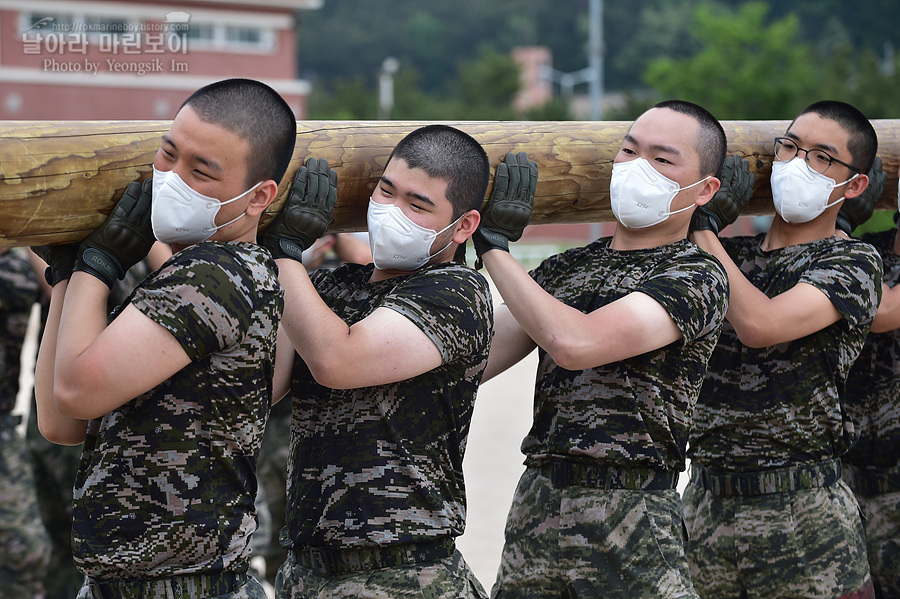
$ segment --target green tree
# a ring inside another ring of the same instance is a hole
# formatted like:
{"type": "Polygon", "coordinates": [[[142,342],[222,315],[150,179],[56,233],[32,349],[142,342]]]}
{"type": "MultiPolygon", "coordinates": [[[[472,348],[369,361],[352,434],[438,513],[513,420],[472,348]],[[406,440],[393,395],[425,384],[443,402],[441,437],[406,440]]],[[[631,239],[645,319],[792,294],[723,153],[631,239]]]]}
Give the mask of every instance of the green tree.
{"type": "Polygon", "coordinates": [[[516,116],[511,106],[512,100],[520,85],[520,67],[509,54],[502,54],[485,45],[481,47],[477,60],[461,62],[457,70],[459,83],[458,100],[461,104],[459,118],[482,120],[513,120],[516,116]]]}
{"type": "Polygon", "coordinates": [[[710,4],[701,5],[696,9],[694,35],[702,48],[692,57],[681,59],[662,58],[651,62],[645,74],[645,81],[664,97],[677,97],[703,105],[720,119],[728,120],[751,119],[789,119],[811,102],[820,99],[819,72],[808,45],[799,40],[797,18],[789,15],[768,25],[764,21],[769,5],[763,2],[750,2],[740,6],[736,13],[710,4]]]}
{"type": "Polygon", "coordinates": [[[322,84],[314,86],[310,97],[308,118],[312,120],[372,120],[377,118],[377,99],[373,91],[371,91],[361,77],[334,80],[329,87],[322,84]]]}
{"type": "MultiPolygon", "coordinates": [[[[700,41],[692,36],[695,19],[694,15],[697,5],[704,0],[668,0],[664,2],[629,3],[606,3],[604,10],[604,32],[606,40],[606,83],[616,89],[632,89],[640,86],[641,76],[651,61],[663,57],[678,60],[694,55],[701,47],[700,41]],[[643,6],[635,16],[635,6],[643,6]]],[[[587,39],[588,32],[585,26],[582,39],[587,39]]]]}
{"type": "MultiPolygon", "coordinates": [[[[394,77],[394,103],[390,115],[393,120],[511,120],[517,118],[511,106],[512,99],[519,89],[520,81],[519,66],[510,55],[501,54],[484,45],[476,59],[459,62],[455,78],[446,82],[446,91],[429,93],[423,89],[419,72],[410,64],[401,62],[401,67],[394,77]]],[[[315,120],[367,120],[377,118],[377,92],[361,78],[335,80],[330,90],[319,85],[315,86],[310,103],[309,118],[315,120]]]]}

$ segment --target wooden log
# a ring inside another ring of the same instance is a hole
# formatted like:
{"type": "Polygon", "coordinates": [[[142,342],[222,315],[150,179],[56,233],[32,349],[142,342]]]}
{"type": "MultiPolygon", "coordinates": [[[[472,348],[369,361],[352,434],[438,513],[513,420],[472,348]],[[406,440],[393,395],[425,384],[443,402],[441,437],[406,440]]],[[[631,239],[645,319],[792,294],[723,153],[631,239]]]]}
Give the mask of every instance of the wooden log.
{"type": "MultiPolygon", "coordinates": [[[[46,122],[0,121],[0,246],[29,245],[78,241],[100,224],[130,182],[150,175],[153,157],[171,121],[116,121],[46,122]]],[[[612,161],[631,122],[540,122],[519,121],[513,122],[447,122],[473,135],[485,147],[494,169],[506,152],[526,151],[540,165],[533,224],[553,224],[612,221],[608,195],[612,161]]],[[[330,231],[364,231],[367,202],[395,143],[423,122],[302,121],[298,123],[297,144],[288,173],[279,188],[279,196],[264,216],[261,226],[266,226],[285,200],[293,172],[310,156],[326,158],[339,174],[338,202],[330,231]]],[[[754,194],[743,214],[772,214],[770,179],[773,138],[785,132],[789,121],[725,121],[729,155],[737,153],[747,158],[757,177],[754,194]]],[[[880,152],[888,178],[878,209],[896,209],[900,160],[900,120],[874,120],[880,152]]]]}

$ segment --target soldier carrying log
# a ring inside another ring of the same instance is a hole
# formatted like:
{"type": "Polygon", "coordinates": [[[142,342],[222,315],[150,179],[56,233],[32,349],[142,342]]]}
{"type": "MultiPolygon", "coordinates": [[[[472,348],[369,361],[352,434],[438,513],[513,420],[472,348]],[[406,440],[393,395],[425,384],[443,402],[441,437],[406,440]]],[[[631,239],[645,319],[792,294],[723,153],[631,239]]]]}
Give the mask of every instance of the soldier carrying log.
{"type": "Polygon", "coordinates": [[[477,227],[490,173],[488,157],[479,143],[462,131],[442,124],[416,128],[396,145],[369,201],[367,220],[373,264],[348,264],[307,274],[301,255],[325,230],[337,199],[338,177],[325,160],[310,158],[294,179],[292,191],[283,211],[266,232],[264,242],[276,258],[285,294],[283,328],[290,353],[280,351],[275,394],[280,397],[290,386],[293,408],[286,522],[281,538],[289,553],[277,576],[276,596],[293,599],[318,598],[428,596],[436,599],[485,598],[486,593],[455,546],[455,538],[464,532],[466,511],[462,464],[476,394],[490,346],[493,306],[486,278],[454,257],[477,227]]]}
{"type": "Polygon", "coordinates": [[[695,215],[690,238],[720,260],[727,271],[732,294],[727,321],[712,357],[697,404],[689,442],[692,473],[684,498],[690,540],[689,555],[695,585],[703,598],[864,598],[874,596],[857,500],[841,478],[840,459],[856,439],[859,428],[846,407],[844,388],[850,366],[859,354],[879,304],[882,290],[882,263],[876,250],[869,244],[835,235],[836,227],[849,228],[839,212],[852,215],[861,194],[880,195],[881,189],[869,181],[884,181],[876,154],[879,143],[871,123],[855,108],[842,102],[822,101],[807,107],[772,143],[776,159],[770,180],[776,214],[769,230],[755,236],[717,237],[717,233],[737,216],[753,185],[749,176],[735,180],[746,192],[717,197],[695,215]]]}
{"type": "Polygon", "coordinates": [[[75,486],[73,513],[73,553],[78,568],[87,575],[79,599],[134,597],[224,597],[266,599],[262,586],[247,574],[251,536],[256,528],[254,501],[256,486],[255,464],[271,402],[277,328],[284,300],[272,256],[255,242],[260,216],[273,199],[291,157],[296,135],[294,116],[281,96],[257,81],[231,79],[201,88],[184,102],[154,157],[154,178],[130,185],[104,223],[79,244],[34,248],[49,265],[45,274],[54,290],[34,377],[40,430],[48,439],[61,444],[85,443],[75,486]],[[155,238],[171,245],[176,252],[161,268],[147,277],[107,321],[107,297],[115,281],[149,252],[155,238]]]}
{"type": "Polygon", "coordinates": [[[685,465],[685,445],[697,394],[728,307],[727,275],[719,262],[686,239],[691,216],[718,193],[727,141],[720,123],[705,109],[685,101],[662,102],[641,115],[628,131],[615,158],[610,189],[612,207],[618,221],[614,235],[548,258],[529,275],[509,253],[509,241],[518,240],[531,215],[534,191],[526,186],[533,165],[524,154],[506,156],[510,193],[491,198],[474,238],[475,246],[505,301],[496,316],[495,334],[485,378],[494,377],[539,347],[539,363],[534,396],[534,424],[521,445],[527,463],[510,508],[501,565],[492,594],[494,598],[597,597],[697,597],[689,577],[677,480],[685,465]]]}

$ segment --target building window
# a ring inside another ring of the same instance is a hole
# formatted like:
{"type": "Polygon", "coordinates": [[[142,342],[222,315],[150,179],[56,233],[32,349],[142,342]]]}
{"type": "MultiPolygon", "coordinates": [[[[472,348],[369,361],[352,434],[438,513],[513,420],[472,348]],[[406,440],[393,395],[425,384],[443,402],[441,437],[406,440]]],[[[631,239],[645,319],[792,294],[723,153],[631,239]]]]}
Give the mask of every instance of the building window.
{"type": "Polygon", "coordinates": [[[200,23],[192,22],[189,26],[187,36],[189,48],[196,49],[221,51],[260,52],[273,52],[276,45],[276,35],[273,29],[254,26],[241,26],[218,23],[200,23]]]}

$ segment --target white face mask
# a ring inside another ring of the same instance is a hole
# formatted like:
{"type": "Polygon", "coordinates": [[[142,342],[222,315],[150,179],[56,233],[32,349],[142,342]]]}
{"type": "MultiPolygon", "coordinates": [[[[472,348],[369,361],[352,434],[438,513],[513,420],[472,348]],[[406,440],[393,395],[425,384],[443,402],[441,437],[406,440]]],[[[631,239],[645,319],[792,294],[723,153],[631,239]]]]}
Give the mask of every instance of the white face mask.
{"type": "Polygon", "coordinates": [[[370,199],[367,212],[367,218],[369,241],[375,267],[382,270],[414,271],[428,263],[428,261],[451,245],[452,240],[440,250],[430,254],[431,247],[437,236],[455,225],[463,216],[440,231],[429,229],[416,224],[405,215],[400,207],[390,204],[380,204],[370,199]]]}
{"type": "Polygon", "coordinates": [[[611,208],[618,222],[629,228],[645,228],[664,222],[670,215],[689,210],[693,205],[674,211],[670,211],[672,201],[678,192],[696,186],[710,178],[710,175],[691,185],[680,188],[678,183],[660,174],[646,159],[636,158],[626,162],[614,163],[610,184],[610,194],[611,208]]]}
{"type": "MultiPolygon", "coordinates": [[[[828,208],[843,200],[843,196],[828,205],[828,200],[834,188],[839,186],[833,179],[811,170],[803,159],[796,157],[788,162],[773,161],[770,180],[775,211],[788,223],[803,223],[811,221],[820,215],[828,208]]],[[[847,183],[857,177],[858,173],[839,185],[847,183]]]]}
{"type": "Polygon", "coordinates": [[[245,215],[244,212],[229,222],[219,226],[215,225],[215,219],[221,206],[238,200],[253,191],[261,182],[256,184],[243,193],[229,200],[221,202],[217,199],[203,195],[195,191],[174,171],[159,171],[154,166],[151,214],[151,222],[155,238],[164,243],[175,243],[189,245],[205,241],[219,229],[236,221],[245,215]]]}

